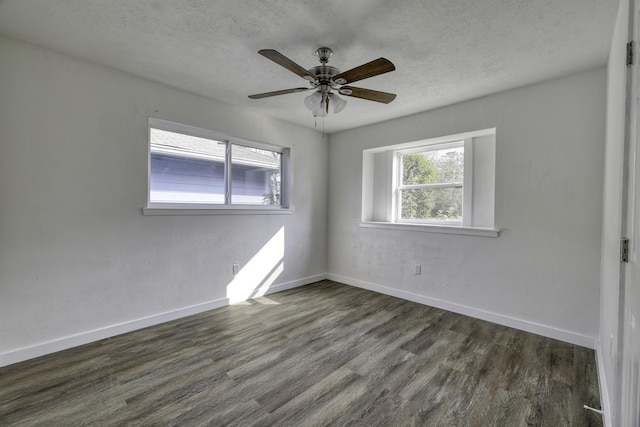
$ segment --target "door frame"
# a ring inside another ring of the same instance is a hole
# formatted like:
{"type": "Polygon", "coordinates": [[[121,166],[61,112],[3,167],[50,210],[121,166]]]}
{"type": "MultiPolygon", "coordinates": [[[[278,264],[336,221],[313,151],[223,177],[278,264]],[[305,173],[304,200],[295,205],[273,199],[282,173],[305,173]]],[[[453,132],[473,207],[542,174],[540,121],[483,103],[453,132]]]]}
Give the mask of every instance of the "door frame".
{"type": "Polygon", "coordinates": [[[623,161],[621,237],[629,239],[629,262],[621,262],[620,269],[619,309],[618,314],[618,347],[617,384],[615,408],[616,415],[620,417],[620,426],[635,425],[640,421],[640,409],[638,384],[639,368],[638,364],[640,328],[636,328],[634,312],[637,312],[640,301],[635,301],[634,296],[640,283],[640,165],[638,136],[638,112],[640,70],[638,63],[638,40],[640,40],[640,3],[636,0],[629,0],[629,13],[628,40],[633,42],[631,49],[633,56],[632,64],[627,69],[625,97],[625,127],[623,161]]]}

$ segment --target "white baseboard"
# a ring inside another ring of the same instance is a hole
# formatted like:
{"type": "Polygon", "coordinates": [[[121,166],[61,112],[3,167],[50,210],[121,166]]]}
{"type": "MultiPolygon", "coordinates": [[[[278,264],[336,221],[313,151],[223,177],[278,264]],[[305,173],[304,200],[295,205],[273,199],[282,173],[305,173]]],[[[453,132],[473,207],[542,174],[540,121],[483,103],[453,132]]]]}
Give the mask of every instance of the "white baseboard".
{"type": "MultiPolygon", "coordinates": [[[[329,273],[311,276],[284,283],[271,286],[264,294],[269,294],[297,287],[327,279],[419,303],[450,311],[548,337],[589,348],[594,349],[596,344],[594,338],[544,325],[470,307],[369,282],[329,273]]],[[[175,310],[165,312],[64,337],[13,350],[0,354],[0,367],[9,365],[41,356],[147,327],[229,305],[229,298],[223,298],[209,301],[175,310]]],[[[603,408],[608,409],[607,395],[601,394],[603,398],[603,408]]],[[[603,378],[600,368],[601,363],[599,361],[599,376],[603,378]]]]}
{"type": "Polygon", "coordinates": [[[551,338],[588,348],[595,349],[595,338],[537,323],[511,317],[447,301],[389,287],[344,276],[328,273],[327,278],[334,281],[392,296],[419,303],[457,313],[509,327],[551,338]]]}
{"type": "Polygon", "coordinates": [[[314,275],[288,282],[271,286],[268,290],[264,295],[267,295],[298,287],[317,282],[323,280],[327,279],[327,273],[321,273],[323,274],[314,275]]]}
{"type": "Polygon", "coordinates": [[[595,344],[596,362],[601,403],[601,408],[604,412],[603,417],[603,423],[604,427],[611,427],[611,420],[610,416],[611,412],[611,402],[606,379],[605,369],[604,365],[606,362],[602,357],[602,350],[600,341],[598,340],[595,344]]]}
{"type": "MultiPolygon", "coordinates": [[[[48,354],[97,341],[136,330],[174,320],[229,305],[229,298],[222,298],[201,303],[182,308],[108,326],[64,337],[58,338],[26,347],[8,351],[0,354],[0,367],[6,366],[48,354]]],[[[313,283],[327,278],[326,274],[320,274],[272,286],[262,294],[265,295],[313,283]]]]}

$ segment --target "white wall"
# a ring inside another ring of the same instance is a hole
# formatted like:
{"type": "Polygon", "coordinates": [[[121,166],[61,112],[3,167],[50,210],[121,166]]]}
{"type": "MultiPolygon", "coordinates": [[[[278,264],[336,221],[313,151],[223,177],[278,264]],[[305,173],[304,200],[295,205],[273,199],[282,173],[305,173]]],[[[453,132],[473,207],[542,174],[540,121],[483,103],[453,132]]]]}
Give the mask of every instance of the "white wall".
{"type": "Polygon", "coordinates": [[[620,343],[619,329],[620,303],[620,251],[622,204],[625,119],[626,47],[628,36],[629,0],[620,0],[607,69],[607,104],[603,212],[600,304],[600,324],[598,352],[603,405],[610,417],[607,424],[611,426],[617,425],[617,418],[620,408],[617,397],[618,387],[617,371],[618,351],[620,343]],[[610,408],[612,401],[616,407],[610,408]]]}
{"type": "Polygon", "coordinates": [[[598,331],[598,289],[603,184],[605,70],[600,69],[330,136],[329,149],[318,133],[119,72],[0,37],[0,366],[77,344],[226,303],[232,281],[231,264],[254,265],[261,248],[283,250],[283,270],[274,281],[276,290],[323,278],[327,268],[333,277],[355,285],[365,286],[590,346],[598,331]],[[499,238],[489,238],[360,228],[362,149],[488,128],[497,127],[495,225],[503,230],[499,238]],[[271,216],[143,216],[140,209],[146,202],[147,120],[149,116],[206,128],[240,137],[292,147],[294,182],[294,214],[271,216]],[[413,264],[422,263],[422,276],[413,275],[413,264]],[[331,160],[327,195],[327,159],[331,160]]]}
{"type": "Polygon", "coordinates": [[[232,262],[238,262],[243,269],[243,284],[254,286],[267,275],[277,290],[323,278],[326,268],[327,145],[321,134],[122,73],[0,37],[0,366],[66,347],[171,318],[225,304],[232,277],[232,262]],[[292,215],[188,216],[143,216],[147,187],[147,118],[151,116],[204,128],[251,140],[292,147],[294,183],[292,200],[295,210],[292,215]],[[258,252],[269,241],[268,251],[258,252]]]}
{"type": "Polygon", "coordinates": [[[598,333],[599,289],[605,119],[605,69],[601,68],[416,115],[331,135],[329,147],[329,275],[334,279],[529,330],[591,347],[598,333]],[[498,238],[361,228],[362,149],[370,148],[490,128],[497,128],[496,152],[495,227],[502,229],[498,238]],[[422,264],[422,275],[413,275],[413,264],[422,264]]]}

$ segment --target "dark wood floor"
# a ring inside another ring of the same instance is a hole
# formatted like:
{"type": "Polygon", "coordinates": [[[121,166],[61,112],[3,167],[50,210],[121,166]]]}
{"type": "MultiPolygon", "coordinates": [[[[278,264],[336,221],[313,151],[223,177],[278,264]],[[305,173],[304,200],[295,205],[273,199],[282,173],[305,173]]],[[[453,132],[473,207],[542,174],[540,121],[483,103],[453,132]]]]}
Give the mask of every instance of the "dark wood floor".
{"type": "Polygon", "coordinates": [[[79,425],[290,426],[580,426],[603,425],[600,416],[582,408],[584,404],[600,408],[594,351],[471,318],[328,281],[318,283],[156,326],[0,369],[0,425],[75,426],[79,425]]]}

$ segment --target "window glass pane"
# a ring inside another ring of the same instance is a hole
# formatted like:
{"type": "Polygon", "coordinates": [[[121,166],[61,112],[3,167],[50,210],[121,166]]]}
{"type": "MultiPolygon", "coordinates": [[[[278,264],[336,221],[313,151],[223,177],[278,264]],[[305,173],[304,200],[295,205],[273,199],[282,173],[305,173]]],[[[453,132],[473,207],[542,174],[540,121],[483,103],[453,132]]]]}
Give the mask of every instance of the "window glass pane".
{"type": "Polygon", "coordinates": [[[224,203],[225,186],[224,177],[225,143],[203,138],[151,128],[150,179],[150,201],[157,203],[224,203]]]}
{"type": "Polygon", "coordinates": [[[232,151],[231,204],[280,205],[281,183],[281,153],[272,151],[232,144],[232,151]]]}
{"type": "Polygon", "coordinates": [[[401,219],[423,220],[434,221],[454,221],[458,222],[462,221],[462,208],[463,192],[461,187],[442,187],[440,188],[430,188],[406,189],[401,191],[401,219]]]}
{"type": "Polygon", "coordinates": [[[402,155],[402,185],[426,184],[437,183],[462,183],[464,172],[464,147],[456,147],[402,155]]]}

